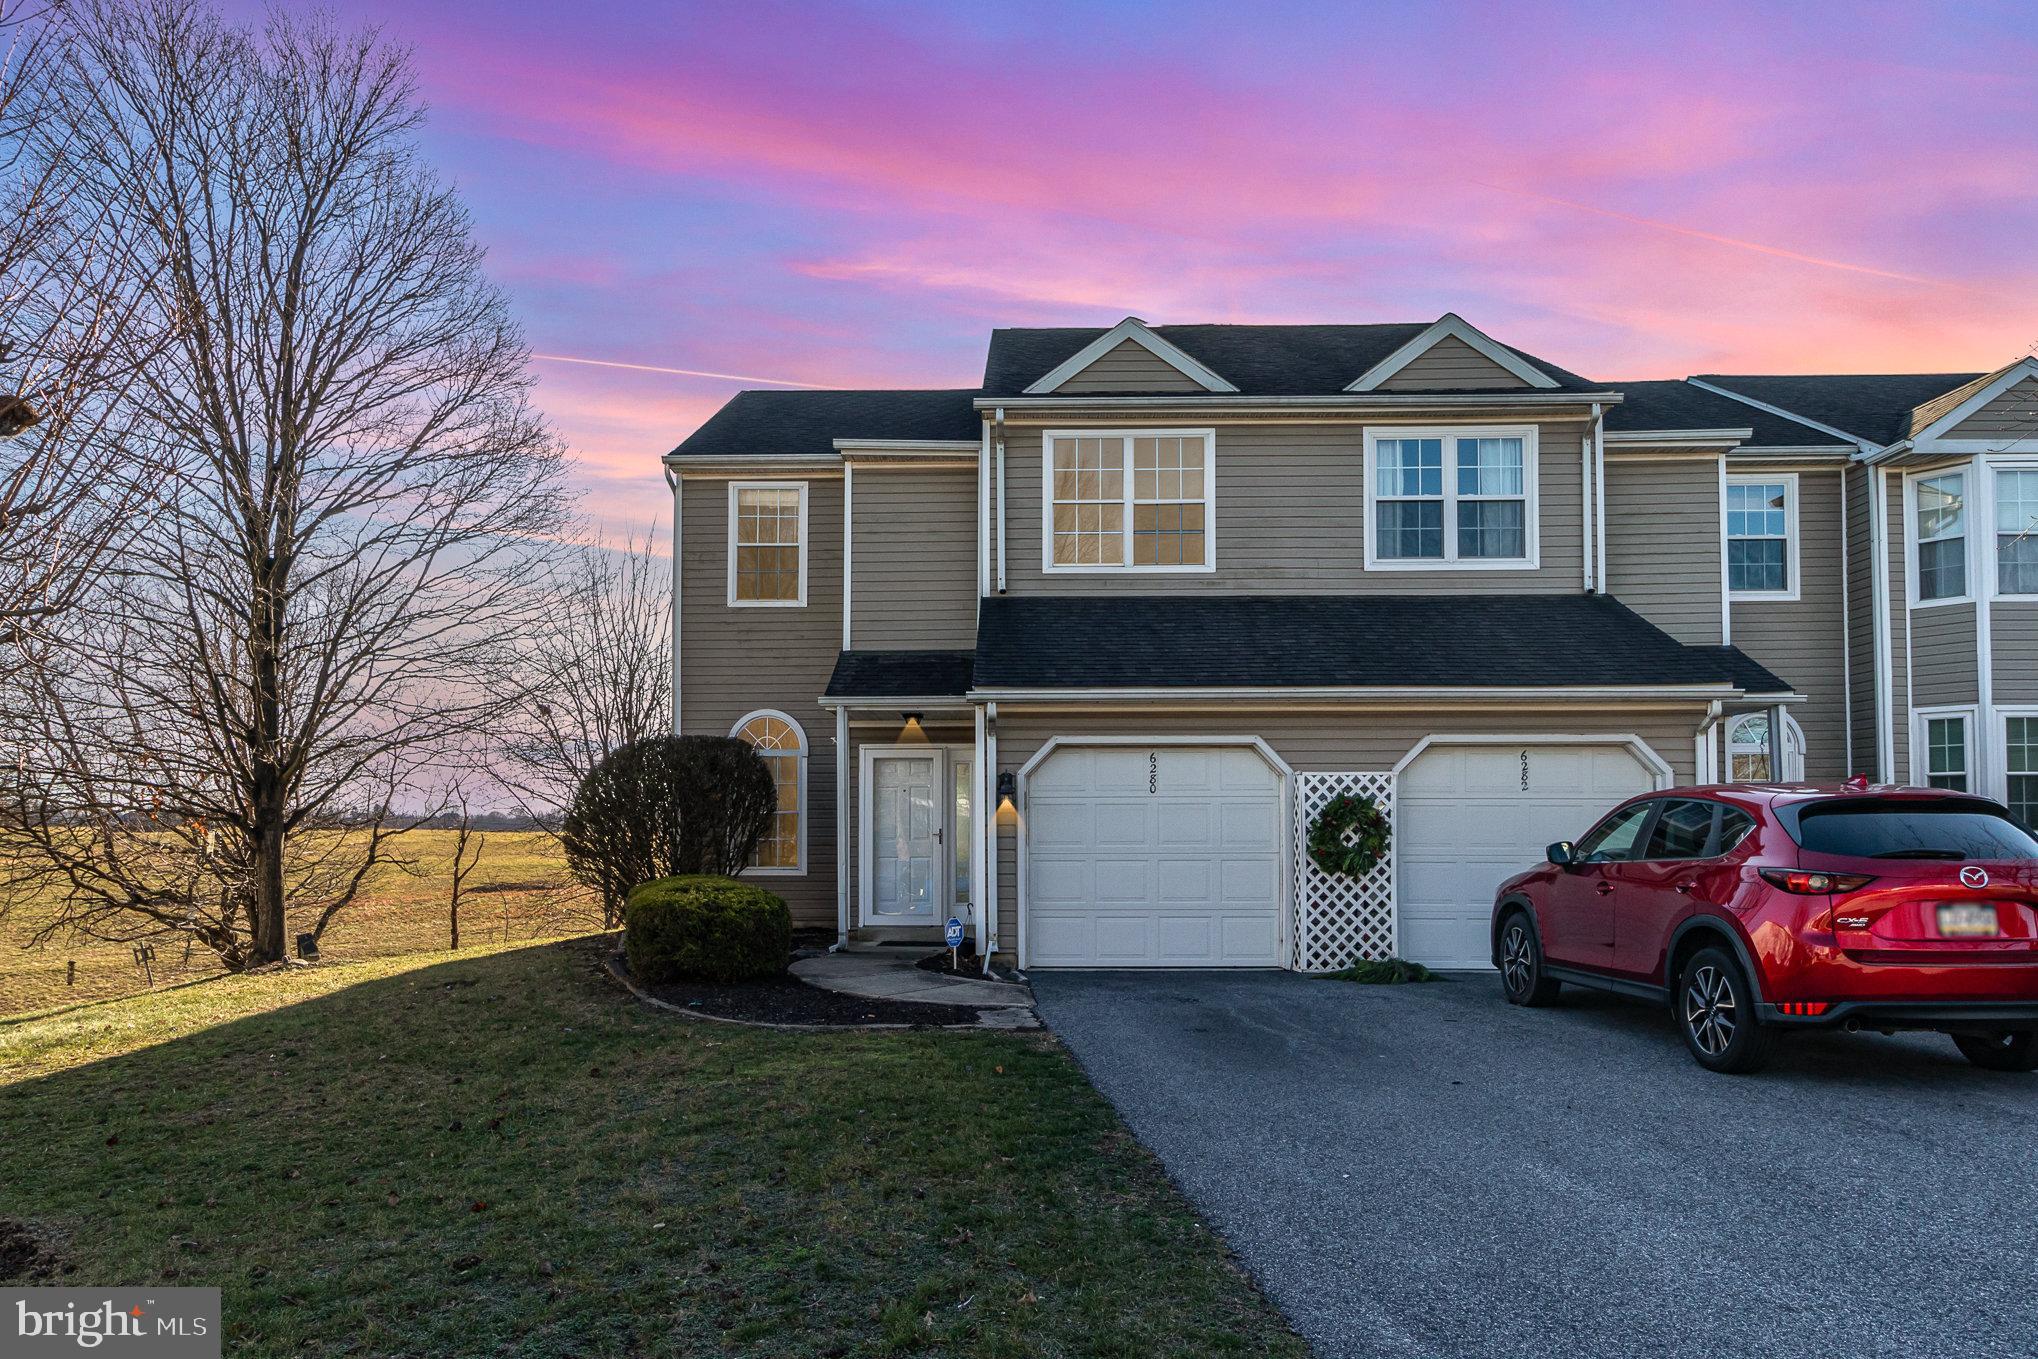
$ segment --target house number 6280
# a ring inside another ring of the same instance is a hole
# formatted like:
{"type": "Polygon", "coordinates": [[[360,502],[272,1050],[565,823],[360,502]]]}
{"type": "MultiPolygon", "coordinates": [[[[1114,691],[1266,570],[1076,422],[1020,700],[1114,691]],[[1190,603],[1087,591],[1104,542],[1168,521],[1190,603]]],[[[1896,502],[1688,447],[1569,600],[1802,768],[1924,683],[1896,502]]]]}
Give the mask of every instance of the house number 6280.
{"type": "Polygon", "coordinates": [[[1158,788],[1158,767],[1157,752],[1149,752],[1149,795],[1157,794],[1158,788]]]}

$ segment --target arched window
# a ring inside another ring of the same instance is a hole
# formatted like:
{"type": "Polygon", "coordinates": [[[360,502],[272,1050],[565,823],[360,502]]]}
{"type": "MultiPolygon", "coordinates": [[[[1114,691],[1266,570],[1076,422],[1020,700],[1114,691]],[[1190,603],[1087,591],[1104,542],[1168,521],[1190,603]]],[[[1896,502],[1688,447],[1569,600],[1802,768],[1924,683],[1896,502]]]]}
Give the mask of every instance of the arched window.
{"type": "Polygon", "coordinates": [[[1756,713],[1734,719],[1729,728],[1728,739],[1730,779],[1734,782],[1768,782],[1772,780],[1770,749],[1770,723],[1767,714],[1756,713]]]}
{"type": "Polygon", "coordinates": [[[752,864],[753,871],[769,873],[804,873],[805,839],[806,740],[799,724],[781,711],[763,710],[744,717],[732,730],[731,735],[750,742],[771,769],[778,789],[777,809],[771,827],[759,843],[752,864]]]}
{"type": "Polygon", "coordinates": [[[1728,728],[1729,779],[1733,782],[1768,782],[1802,780],[1806,745],[1802,729],[1788,713],[1784,714],[1783,739],[1784,768],[1780,776],[1771,773],[1770,720],[1767,713],[1751,713],[1732,719],[1728,728]]]}

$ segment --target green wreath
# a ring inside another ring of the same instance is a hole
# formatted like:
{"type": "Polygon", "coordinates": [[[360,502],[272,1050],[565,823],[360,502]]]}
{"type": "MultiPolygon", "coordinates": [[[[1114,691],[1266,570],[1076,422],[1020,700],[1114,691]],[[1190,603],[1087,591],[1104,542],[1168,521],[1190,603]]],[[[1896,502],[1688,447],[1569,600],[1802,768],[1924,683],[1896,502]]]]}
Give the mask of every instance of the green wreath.
{"type": "Polygon", "coordinates": [[[1309,826],[1308,852],[1313,863],[1326,874],[1340,874],[1354,878],[1363,877],[1379,864],[1388,851],[1391,833],[1386,817],[1371,797],[1345,793],[1331,800],[1316,816],[1309,826]]]}

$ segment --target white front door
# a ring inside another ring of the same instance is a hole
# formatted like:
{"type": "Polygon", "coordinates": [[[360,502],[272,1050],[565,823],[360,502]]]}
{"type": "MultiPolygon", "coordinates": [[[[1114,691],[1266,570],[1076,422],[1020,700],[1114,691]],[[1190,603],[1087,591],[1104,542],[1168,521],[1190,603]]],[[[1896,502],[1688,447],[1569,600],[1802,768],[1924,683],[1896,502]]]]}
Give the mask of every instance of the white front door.
{"type": "Polygon", "coordinates": [[[1117,747],[1069,745],[1052,752],[1027,781],[1024,833],[1028,872],[1024,962],[1027,967],[1277,967],[1283,964],[1283,780],[1253,748],[1171,745],[1117,747]]]}
{"type": "Polygon", "coordinates": [[[1439,968],[1490,969],[1490,918],[1497,887],[1504,880],[1543,861],[1547,844],[1580,838],[1613,804],[1657,786],[1655,776],[1625,744],[1434,743],[1399,773],[1397,795],[1396,891],[1398,952],[1405,958],[1439,968]]]}
{"type": "Polygon", "coordinates": [[[971,817],[969,790],[971,752],[966,748],[918,745],[863,748],[861,763],[861,917],[863,925],[938,926],[951,914],[969,916],[971,817]]]}

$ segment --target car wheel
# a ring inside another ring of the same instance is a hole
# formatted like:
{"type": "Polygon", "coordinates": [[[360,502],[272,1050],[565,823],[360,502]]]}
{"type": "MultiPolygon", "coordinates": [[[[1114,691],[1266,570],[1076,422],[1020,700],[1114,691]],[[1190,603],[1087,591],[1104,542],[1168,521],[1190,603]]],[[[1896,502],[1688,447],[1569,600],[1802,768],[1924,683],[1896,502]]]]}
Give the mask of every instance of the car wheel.
{"type": "Polygon", "coordinates": [[[1675,1013],[1683,1038],[1696,1061],[1710,1070],[1727,1073],[1746,1073],[1759,1069],[1771,1055],[1775,1031],[1762,1027],[1756,1015],[1753,989],[1738,961],[1724,949],[1710,947],[1699,950],[1685,965],[1676,990],[1675,1013]]]}
{"type": "Polygon", "coordinates": [[[1562,984],[1545,975],[1540,947],[1527,913],[1518,909],[1506,917],[1502,925],[1500,941],[1500,967],[1505,998],[1512,1004],[1532,1007],[1550,1005],[1559,994],[1562,984]]]}
{"type": "Polygon", "coordinates": [[[1987,1070],[2005,1072],[2029,1072],[2038,1068],[2038,1032],[2024,1031],[2000,1031],[1984,1034],[1953,1034],[1953,1041],[1964,1056],[1973,1064],[1987,1070]]]}

